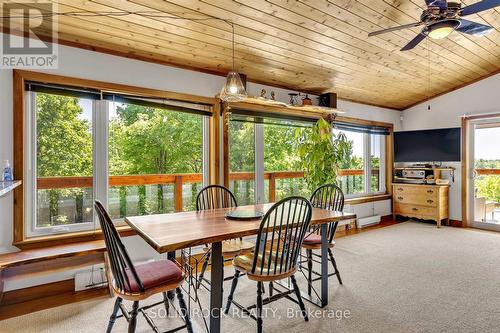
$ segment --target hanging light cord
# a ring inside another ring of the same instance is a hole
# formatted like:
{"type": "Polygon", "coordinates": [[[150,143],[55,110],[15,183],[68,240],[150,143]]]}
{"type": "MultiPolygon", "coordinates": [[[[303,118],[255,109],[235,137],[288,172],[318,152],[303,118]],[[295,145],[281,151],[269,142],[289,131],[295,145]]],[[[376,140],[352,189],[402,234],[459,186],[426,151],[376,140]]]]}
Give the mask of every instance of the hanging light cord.
{"type": "Polygon", "coordinates": [[[234,73],[235,69],[235,30],[234,23],[230,22],[230,23],[232,30],[232,70],[234,73]]]}

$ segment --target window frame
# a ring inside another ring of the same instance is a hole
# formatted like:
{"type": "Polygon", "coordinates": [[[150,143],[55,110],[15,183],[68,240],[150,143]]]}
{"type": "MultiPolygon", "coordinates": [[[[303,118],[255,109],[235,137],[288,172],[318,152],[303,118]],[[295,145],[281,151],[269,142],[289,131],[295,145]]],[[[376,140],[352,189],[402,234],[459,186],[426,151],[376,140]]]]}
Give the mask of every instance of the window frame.
{"type": "MultiPolygon", "coordinates": [[[[353,201],[371,201],[378,198],[385,200],[392,195],[392,189],[390,182],[392,181],[393,159],[392,149],[393,131],[393,124],[389,123],[368,120],[341,116],[336,116],[334,120],[360,125],[383,127],[387,129],[389,134],[381,137],[384,149],[381,151],[379,173],[380,184],[379,191],[371,191],[371,165],[370,161],[371,147],[371,137],[375,135],[364,133],[364,145],[363,149],[364,159],[364,177],[370,181],[365,181],[363,193],[350,194],[345,195],[345,199],[353,201]]],[[[247,112],[278,114],[283,118],[298,119],[302,118],[315,119],[323,118],[327,119],[331,116],[330,113],[322,111],[312,112],[298,111],[295,109],[279,106],[272,106],[246,103],[244,102],[230,102],[228,103],[223,103],[223,111],[221,123],[224,146],[222,147],[223,151],[221,157],[223,164],[223,183],[227,188],[229,185],[229,149],[228,145],[229,139],[229,128],[231,109],[243,110],[247,112]]],[[[256,150],[255,193],[257,194],[259,190],[259,179],[257,176],[260,168],[258,163],[262,156],[262,163],[264,152],[257,153],[257,145],[259,142],[255,141],[256,150]]],[[[261,139],[263,145],[263,132],[261,137],[256,135],[256,140],[261,139]]],[[[262,202],[265,197],[261,194],[262,202]]]]}
{"type": "MultiPolygon", "coordinates": [[[[37,109],[36,100],[38,92],[28,91],[25,95],[26,100],[25,117],[28,121],[26,137],[27,146],[25,150],[27,165],[25,169],[25,183],[27,187],[32,190],[26,192],[26,222],[26,237],[31,238],[59,234],[65,234],[91,230],[96,227],[96,216],[94,211],[93,222],[76,223],[62,226],[37,227],[37,157],[36,159],[38,149],[37,142],[37,109]]],[[[92,190],[94,200],[101,200],[105,205],[107,201],[107,196],[101,197],[98,196],[100,188],[106,185],[103,181],[102,173],[99,173],[99,169],[103,169],[99,164],[103,162],[102,155],[95,150],[99,147],[97,140],[102,133],[103,124],[98,124],[96,115],[103,110],[97,111],[97,104],[103,104],[98,101],[92,100],[92,152],[93,172],[92,179],[93,183],[92,190]]]]}
{"type": "MultiPolygon", "coordinates": [[[[220,110],[220,102],[215,98],[119,84],[20,70],[13,70],[14,155],[13,171],[15,180],[21,180],[23,185],[14,190],[14,202],[13,245],[22,249],[42,247],[49,245],[103,238],[100,230],[93,230],[96,223],[95,211],[93,223],[72,227],[62,233],[46,232],[32,232],[36,217],[33,201],[33,196],[36,201],[36,180],[33,176],[37,168],[33,169],[34,155],[33,146],[36,150],[36,135],[32,135],[32,130],[36,123],[28,113],[33,113],[33,104],[35,100],[31,92],[26,91],[25,82],[42,82],[46,84],[66,85],[132,95],[174,100],[182,102],[204,104],[210,108],[210,116],[203,116],[203,184],[212,183],[218,179],[219,165],[219,156],[216,152],[217,133],[220,129],[216,124],[214,115],[220,110]]],[[[99,101],[93,101],[92,113],[93,117],[93,182],[94,200],[99,199],[106,204],[109,179],[108,174],[108,142],[109,130],[108,126],[109,102],[99,101]],[[96,145],[96,140],[107,144],[96,145]]],[[[118,226],[125,233],[131,233],[129,226],[118,226]]],[[[48,227],[50,231],[58,231],[59,227],[48,227]]]]}
{"type": "Polygon", "coordinates": [[[386,168],[387,158],[386,154],[387,146],[387,140],[383,140],[383,136],[380,136],[380,142],[381,146],[380,153],[379,180],[379,190],[375,191],[372,191],[372,170],[371,161],[372,145],[373,139],[378,135],[367,133],[363,133],[363,167],[364,187],[363,192],[345,194],[345,199],[354,199],[372,196],[387,194],[387,189],[388,187],[386,182],[387,176],[387,166],[386,168]]]}

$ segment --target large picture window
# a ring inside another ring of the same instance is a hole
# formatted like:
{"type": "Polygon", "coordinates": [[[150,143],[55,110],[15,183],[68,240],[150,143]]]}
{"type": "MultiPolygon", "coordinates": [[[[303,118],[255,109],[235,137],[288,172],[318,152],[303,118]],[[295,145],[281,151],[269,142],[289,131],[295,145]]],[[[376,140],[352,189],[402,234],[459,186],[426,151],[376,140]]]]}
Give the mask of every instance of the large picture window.
{"type": "Polygon", "coordinates": [[[387,130],[379,127],[363,127],[350,124],[341,123],[332,130],[335,132],[340,132],[344,133],[350,145],[350,152],[349,156],[344,162],[341,169],[338,173],[340,186],[347,198],[386,193],[386,177],[385,173],[386,157],[386,140],[387,130]]]}
{"type": "Polygon", "coordinates": [[[28,159],[31,173],[29,188],[36,188],[35,192],[29,194],[32,209],[28,210],[32,222],[28,227],[28,234],[33,235],[60,232],[65,232],[88,229],[93,223],[93,143],[94,123],[93,119],[94,101],[89,99],[42,92],[32,92],[29,97],[28,102],[30,116],[28,122],[31,128],[31,142],[28,159]]]}
{"type": "Polygon", "coordinates": [[[309,197],[309,192],[300,167],[299,150],[299,137],[303,136],[305,132],[310,131],[311,124],[297,121],[275,120],[272,121],[264,122],[264,154],[265,202],[275,202],[289,196],[298,195],[309,197]]]}
{"type": "MultiPolygon", "coordinates": [[[[309,197],[311,194],[303,177],[298,152],[301,138],[311,129],[314,119],[302,119],[269,113],[235,109],[228,115],[229,169],[229,187],[235,194],[240,205],[258,203],[275,202],[288,196],[297,195],[309,197]]],[[[336,122],[333,131],[345,134],[350,146],[349,156],[343,162],[337,176],[339,184],[347,199],[386,193],[385,167],[386,163],[386,140],[389,130],[385,127],[336,122]]]]}
{"type": "Polygon", "coordinates": [[[194,210],[196,196],[203,185],[208,183],[208,133],[210,106],[157,99],[121,95],[71,87],[51,86],[30,82],[26,84],[26,117],[27,121],[25,158],[28,166],[25,171],[26,188],[33,190],[26,193],[25,218],[27,237],[91,230],[97,227],[93,207],[94,200],[99,200],[107,206],[112,219],[119,222],[126,216],[142,215],[194,210]]]}
{"type": "Polygon", "coordinates": [[[108,193],[108,206],[111,217],[120,219],[126,216],[154,214],[172,212],[176,210],[174,198],[175,194],[174,183],[166,183],[157,180],[179,174],[183,182],[182,189],[182,210],[195,210],[196,195],[203,186],[203,117],[196,114],[180,112],[173,112],[167,109],[129,103],[111,102],[109,116],[109,165],[110,185],[108,193]],[[132,178],[136,179],[136,184],[129,185],[132,178]],[[138,174],[142,177],[131,177],[138,174]]]}

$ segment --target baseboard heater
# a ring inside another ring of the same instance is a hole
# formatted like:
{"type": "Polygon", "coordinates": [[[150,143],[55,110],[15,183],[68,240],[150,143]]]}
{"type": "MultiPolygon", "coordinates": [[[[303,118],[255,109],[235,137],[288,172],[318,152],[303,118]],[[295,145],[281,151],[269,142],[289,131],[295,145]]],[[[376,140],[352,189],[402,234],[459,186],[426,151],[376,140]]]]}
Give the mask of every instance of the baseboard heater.
{"type": "Polygon", "coordinates": [[[356,222],[357,224],[357,228],[363,228],[369,226],[375,225],[380,223],[381,219],[381,216],[379,215],[375,215],[377,216],[372,216],[360,218],[358,218],[356,222]]]}

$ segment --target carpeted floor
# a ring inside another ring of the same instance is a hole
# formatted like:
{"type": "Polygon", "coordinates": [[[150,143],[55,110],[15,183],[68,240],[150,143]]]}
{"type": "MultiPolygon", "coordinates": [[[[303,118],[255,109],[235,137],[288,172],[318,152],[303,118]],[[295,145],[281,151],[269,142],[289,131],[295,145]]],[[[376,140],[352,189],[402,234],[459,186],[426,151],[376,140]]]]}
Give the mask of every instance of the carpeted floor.
{"type": "MultiPolygon", "coordinates": [[[[345,285],[340,286],[335,278],[330,279],[330,304],[327,308],[315,313],[308,323],[293,314],[297,306],[285,299],[272,304],[264,323],[264,331],[303,332],[500,332],[500,233],[445,227],[438,229],[433,225],[413,222],[408,222],[338,239],[335,252],[345,285]]],[[[102,299],[47,310],[0,322],[0,332],[104,332],[113,304],[113,299],[102,299]]],[[[223,322],[223,332],[256,332],[256,326],[252,319],[246,318],[224,317],[223,322]]],[[[255,302],[255,284],[242,277],[235,299],[247,304],[255,302]]],[[[158,319],[157,323],[163,330],[179,323],[178,319],[166,320],[158,319]]],[[[126,332],[126,322],[121,318],[115,325],[115,332],[126,332]]],[[[137,332],[151,332],[144,319],[140,318],[137,332]]],[[[314,311],[319,309],[306,303],[307,308],[314,311]]],[[[202,327],[202,320],[196,318],[198,328],[202,327]]],[[[207,305],[207,299],[205,294],[202,301],[207,305]]],[[[164,312],[152,310],[160,316],[164,312]]],[[[224,288],[229,291],[229,281],[224,288]]],[[[299,273],[298,279],[303,280],[299,273]]]]}

